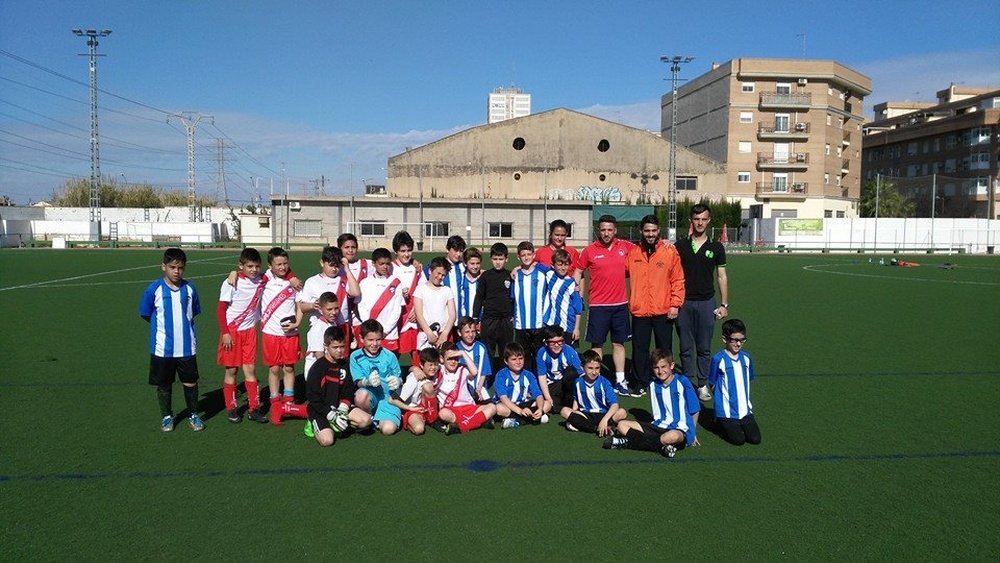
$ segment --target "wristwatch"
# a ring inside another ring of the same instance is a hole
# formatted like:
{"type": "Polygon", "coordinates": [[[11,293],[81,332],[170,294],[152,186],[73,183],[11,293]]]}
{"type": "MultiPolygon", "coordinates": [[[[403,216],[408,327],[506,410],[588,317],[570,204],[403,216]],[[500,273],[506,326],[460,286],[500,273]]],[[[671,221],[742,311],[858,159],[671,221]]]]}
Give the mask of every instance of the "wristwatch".
{"type": "Polygon", "coordinates": [[[729,304],[727,303],[721,303],[720,306],[728,309],[729,308],[729,304]]]}

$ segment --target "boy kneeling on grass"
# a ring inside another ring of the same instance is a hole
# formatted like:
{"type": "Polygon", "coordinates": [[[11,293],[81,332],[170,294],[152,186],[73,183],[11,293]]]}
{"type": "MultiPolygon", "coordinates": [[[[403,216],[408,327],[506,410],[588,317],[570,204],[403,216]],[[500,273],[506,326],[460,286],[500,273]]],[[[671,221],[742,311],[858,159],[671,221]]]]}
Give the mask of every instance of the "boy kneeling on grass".
{"type": "Polygon", "coordinates": [[[593,350],[587,350],[582,355],[583,377],[575,379],[572,407],[563,407],[559,413],[566,421],[566,430],[576,431],[611,437],[617,424],[627,418],[627,412],[621,408],[612,384],[601,373],[601,355],[593,350]]]}
{"type": "Polygon", "coordinates": [[[306,395],[308,420],[305,430],[307,436],[314,437],[319,445],[324,447],[333,445],[337,434],[343,433],[349,426],[355,428],[367,428],[371,423],[371,415],[352,405],[354,390],[354,383],[344,369],[345,336],[342,327],[330,326],[325,331],[323,337],[325,347],[323,355],[314,362],[308,374],[306,395]]]}
{"type": "Polygon", "coordinates": [[[714,405],[717,425],[723,438],[728,442],[735,445],[752,444],[761,444],[761,434],[753,413],[750,397],[750,384],[755,378],[754,363],[749,355],[743,348],[747,339],[745,323],[738,319],[729,319],[722,324],[723,341],[725,348],[713,357],[709,375],[709,382],[715,388],[714,405]]]}
{"type": "Polygon", "coordinates": [[[696,436],[696,430],[700,404],[693,386],[687,377],[673,372],[674,364],[673,357],[665,351],[658,349],[651,354],[650,360],[654,377],[649,386],[649,396],[651,401],[653,421],[649,423],[625,420],[618,424],[617,431],[621,436],[608,436],[603,443],[604,449],[621,449],[625,448],[660,452],[664,457],[673,458],[680,447],[700,445],[696,436]]]}
{"type": "Polygon", "coordinates": [[[469,431],[483,426],[493,428],[492,418],[496,413],[496,407],[492,404],[477,405],[474,394],[477,372],[474,361],[467,353],[460,352],[452,342],[445,342],[440,346],[443,363],[436,379],[436,386],[440,408],[438,415],[444,425],[442,429],[446,435],[469,431]],[[464,355],[465,365],[460,365],[459,360],[464,355]]]}
{"type": "Polygon", "coordinates": [[[394,434],[401,426],[401,412],[399,407],[391,403],[390,394],[401,386],[401,369],[395,355],[381,347],[384,334],[383,326],[376,320],[370,319],[361,323],[360,330],[363,347],[351,353],[349,364],[350,373],[357,387],[354,403],[358,408],[371,415],[380,432],[386,435],[394,434]]]}

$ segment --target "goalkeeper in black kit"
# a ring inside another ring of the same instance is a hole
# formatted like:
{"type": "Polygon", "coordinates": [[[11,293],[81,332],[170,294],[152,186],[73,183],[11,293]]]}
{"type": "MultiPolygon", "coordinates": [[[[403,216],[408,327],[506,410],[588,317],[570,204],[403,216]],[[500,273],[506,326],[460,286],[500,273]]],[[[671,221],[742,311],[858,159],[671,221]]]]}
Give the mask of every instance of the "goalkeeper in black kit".
{"type": "Polygon", "coordinates": [[[324,334],[324,355],[311,366],[306,383],[308,424],[306,434],[312,434],[319,445],[324,447],[334,445],[337,434],[342,434],[349,426],[353,428],[364,428],[371,425],[371,415],[351,405],[356,390],[354,382],[346,371],[344,331],[339,327],[329,327],[324,334]]]}

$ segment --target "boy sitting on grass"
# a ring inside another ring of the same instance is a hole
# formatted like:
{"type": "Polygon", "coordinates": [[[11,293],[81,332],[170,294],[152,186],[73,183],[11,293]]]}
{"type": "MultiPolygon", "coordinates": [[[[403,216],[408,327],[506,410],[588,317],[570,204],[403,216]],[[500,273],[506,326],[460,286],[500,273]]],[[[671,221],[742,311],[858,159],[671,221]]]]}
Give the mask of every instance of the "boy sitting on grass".
{"type": "Polygon", "coordinates": [[[437,390],[440,409],[438,415],[444,424],[443,431],[447,435],[465,432],[484,426],[492,429],[492,418],[496,413],[496,407],[492,404],[477,405],[471,389],[476,380],[477,370],[471,357],[466,353],[459,352],[453,342],[445,342],[440,346],[443,362],[435,383],[437,390]],[[459,360],[464,355],[465,365],[460,365],[459,360]]]}
{"type": "Polygon", "coordinates": [[[551,409],[551,401],[546,400],[539,386],[538,378],[524,367],[525,356],[524,349],[519,343],[511,342],[504,348],[504,359],[506,367],[498,371],[494,385],[494,398],[497,414],[503,418],[502,428],[518,428],[522,421],[538,424],[548,422],[547,414],[551,409]]]}
{"type": "Polygon", "coordinates": [[[325,447],[333,445],[338,433],[342,433],[350,426],[354,428],[365,428],[371,424],[371,415],[351,405],[354,392],[354,383],[344,369],[345,336],[341,327],[329,326],[324,333],[324,354],[313,363],[308,375],[306,392],[308,417],[305,435],[314,437],[319,445],[325,447]]]}
{"type": "Polygon", "coordinates": [[[587,350],[582,354],[583,376],[575,380],[575,399],[572,407],[563,407],[560,414],[566,421],[566,430],[588,433],[603,437],[612,435],[617,424],[627,418],[627,413],[619,404],[611,382],[601,375],[601,356],[595,350],[587,350]]]}
{"type": "Polygon", "coordinates": [[[700,410],[700,404],[693,386],[687,377],[673,372],[674,364],[673,357],[665,351],[658,349],[651,354],[651,362],[654,377],[649,386],[649,396],[651,401],[653,421],[649,423],[624,420],[618,424],[617,431],[621,436],[608,436],[603,443],[604,449],[620,449],[625,448],[652,451],[658,451],[667,458],[673,458],[680,447],[700,445],[696,436],[697,421],[700,410]]]}
{"type": "Polygon", "coordinates": [[[723,341],[725,348],[713,357],[709,373],[709,383],[715,388],[714,403],[716,421],[723,438],[731,444],[738,445],[748,443],[756,445],[761,443],[761,434],[753,413],[750,398],[750,382],[755,379],[754,363],[749,355],[743,348],[747,339],[745,323],[738,319],[729,319],[722,324],[723,341]]]}
{"type": "Polygon", "coordinates": [[[540,329],[539,334],[543,345],[539,348],[535,356],[539,379],[539,383],[546,400],[552,403],[552,409],[558,409],[571,406],[573,402],[573,393],[575,381],[583,370],[579,355],[571,346],[567,346],[565,340],[566,336],[562,328],[556,325],[550,325],[540,329]]]}
{"type": "Polygon", "coordinates": [[[415,435],[423,435],[426,425],[434,425],[438,423],[438,413],[437,392],[433,383],[437,376],[440,366],[440,354],[436,348],[425,348],[419,352],[419,366],[412,367],[398,394],[393,393],[391,397],[393,403],[402,409],[403,428],[415,435]]]}
{"type": "Polygon", "coordinates": [[[357,386],[354,403],[358,408],[371,415],[380,432],[386,435],[394,434],[399,428],[401,423],[401,409],[390,402],[390,394],[401,386],[401,368],[394,354],[381,347],[384,331],[378,320],[369,319],[360,324],[360,332],[362,339],[362,347],[351,353],[349,367],[351,375],[357,386]]]}

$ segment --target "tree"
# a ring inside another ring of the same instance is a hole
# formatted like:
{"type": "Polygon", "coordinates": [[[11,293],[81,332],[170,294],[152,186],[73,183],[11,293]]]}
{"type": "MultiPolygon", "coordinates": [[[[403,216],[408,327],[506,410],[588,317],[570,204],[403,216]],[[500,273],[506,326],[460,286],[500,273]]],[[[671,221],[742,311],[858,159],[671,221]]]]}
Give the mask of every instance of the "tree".
{"type": "Polygon", "coordinates": [[[913,200],[901,194],[894,183],[883,181],[878,183],[874,181],[869,181],[864,184],[862,188],[859,203],[859,214],[863,217],[875,217],[877,212],[877,217],[914,217],[915,205],[913,200]]]}

